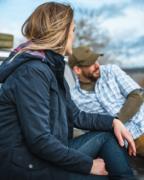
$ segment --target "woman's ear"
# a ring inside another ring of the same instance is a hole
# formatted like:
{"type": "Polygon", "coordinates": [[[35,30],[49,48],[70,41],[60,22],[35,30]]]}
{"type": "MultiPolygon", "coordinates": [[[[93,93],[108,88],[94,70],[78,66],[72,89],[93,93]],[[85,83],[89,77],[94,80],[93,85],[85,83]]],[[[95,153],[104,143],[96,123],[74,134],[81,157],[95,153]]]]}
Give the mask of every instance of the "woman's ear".
{"type": "Polygon", "coordinates": [[[76,75],[80,75],[81,73],[81,68],[77,66],[75,66],[74,65],[73,70],[76,75]]]}

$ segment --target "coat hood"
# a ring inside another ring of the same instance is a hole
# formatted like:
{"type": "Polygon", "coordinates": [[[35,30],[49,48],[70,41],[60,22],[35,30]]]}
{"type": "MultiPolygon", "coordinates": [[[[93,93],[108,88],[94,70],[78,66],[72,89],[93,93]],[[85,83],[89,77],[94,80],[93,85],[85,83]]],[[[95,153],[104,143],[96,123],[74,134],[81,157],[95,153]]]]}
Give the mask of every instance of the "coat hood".
{"type": "Polygon", "coordinates": [[[35,60],[39,60],[44,61],[45,59],[45,53],[42,51],[30,51],[22,52],[21,50],[22,48],[27,46],[29,42],[27,42],[22,44],[11,52],[8,58],[7,57],[4,61],[0,66],[0,83],[4,83],[4,82],[9,76],[10,75],[21,65],[27,62],[32,59],[32,56],[35,60]]]}

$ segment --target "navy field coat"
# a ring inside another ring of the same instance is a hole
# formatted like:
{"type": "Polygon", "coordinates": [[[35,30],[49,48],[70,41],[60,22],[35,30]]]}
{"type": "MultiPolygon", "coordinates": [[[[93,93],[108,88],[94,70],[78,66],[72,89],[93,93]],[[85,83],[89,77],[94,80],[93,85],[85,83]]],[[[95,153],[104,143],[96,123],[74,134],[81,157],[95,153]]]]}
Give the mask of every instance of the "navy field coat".
{"type": "Polygon", "coordinates": [[[89,174],[92,164],[92,158],[74,149],[68,147],[68,142],[72,135],[74,126],[82,129],[93,130],[112,130],[112,125],[113,117],[96,114],[89,114],[80,111],[71,100],[67,83],[64,78],[64,68],[65,66],[64,57],[49,50],[42,53],[36,52],[24,52],[19,54],[14,58],[12,60],[13,52],[10,56],[0,67],[0,83],[2,84],[0,90],[0,179],[7,179],[12,178],[21,180],[41,178],[46,179],[65,179],[60,177],[69,172],[76,172],[89,174]]]}

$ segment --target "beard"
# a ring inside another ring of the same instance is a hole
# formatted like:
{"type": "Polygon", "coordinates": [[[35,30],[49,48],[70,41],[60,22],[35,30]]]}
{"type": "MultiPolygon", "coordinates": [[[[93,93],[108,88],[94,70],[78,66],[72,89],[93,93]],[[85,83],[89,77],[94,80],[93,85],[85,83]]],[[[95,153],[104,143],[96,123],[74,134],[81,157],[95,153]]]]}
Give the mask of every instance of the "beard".
{"type": "Polygon", "coordinates": [[[84,78],[90,81],[90,82],[94,82],[97,81],[97,80],[100,76],[100,71],[96,70],[98,71],[91,72],[93,73],[87,72],[82,71],[84,72],[82,73],[84,78]]]}

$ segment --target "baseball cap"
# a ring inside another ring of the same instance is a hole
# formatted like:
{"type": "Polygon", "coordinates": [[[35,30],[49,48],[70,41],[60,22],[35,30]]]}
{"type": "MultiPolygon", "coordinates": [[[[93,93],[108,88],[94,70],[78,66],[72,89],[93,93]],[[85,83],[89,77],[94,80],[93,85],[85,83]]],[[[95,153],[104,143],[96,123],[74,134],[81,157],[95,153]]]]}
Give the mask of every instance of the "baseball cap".
{"type": "Polygon", "coordinates": [[[68,62],[71,68],[73,68],[75,66],[83,67],[84,66],[89,66],[95,63],[98,59],[98,57],[103,56],[103,54],[98,54],[93,52],[89,47],[85,46],[79,46],[81,47],[73,48],[73,52],[71,56],[69,56],[69,58],[68,62]]]}

